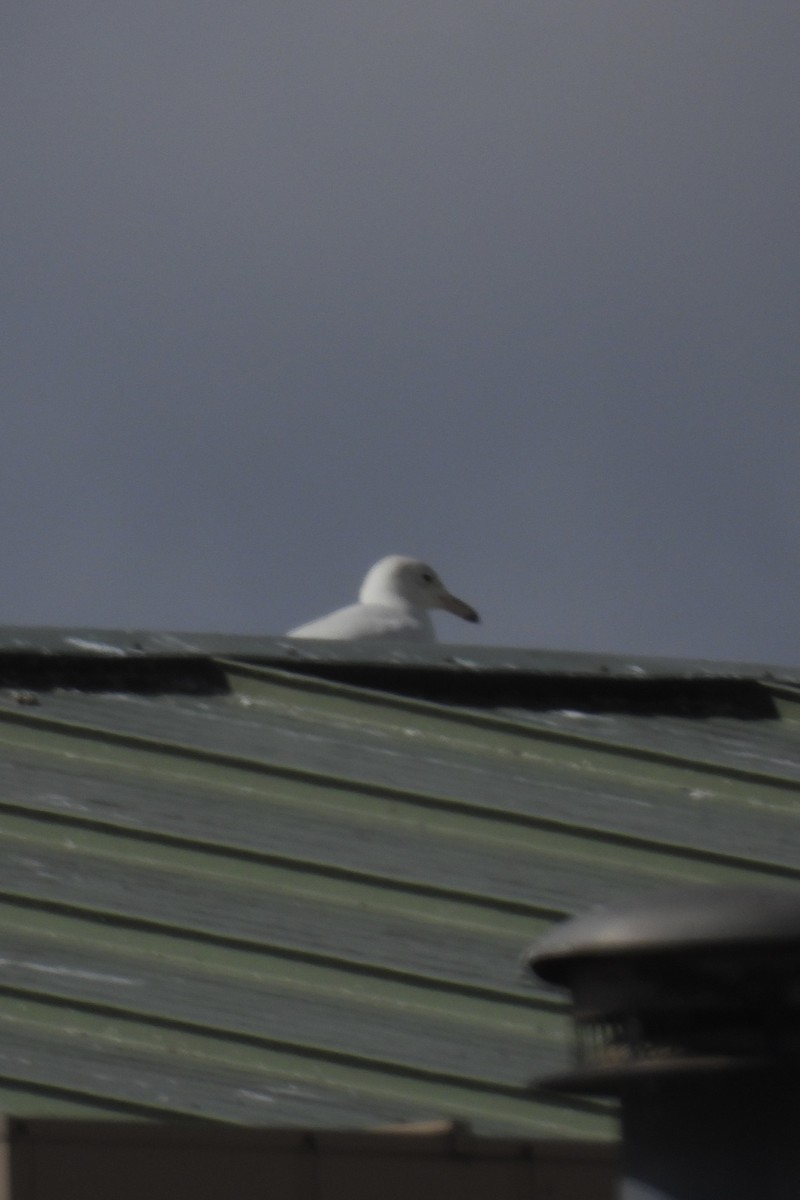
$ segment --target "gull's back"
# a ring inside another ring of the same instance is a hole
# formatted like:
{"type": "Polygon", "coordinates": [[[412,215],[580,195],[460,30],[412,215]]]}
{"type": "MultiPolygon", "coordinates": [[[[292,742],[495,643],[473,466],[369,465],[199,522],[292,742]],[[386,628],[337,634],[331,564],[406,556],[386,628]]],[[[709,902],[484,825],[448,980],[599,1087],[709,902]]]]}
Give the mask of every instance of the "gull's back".
{"type": "Polygon", "coordinates": [[[432,642],[436,640],[432,621],[427,610],[407,606],[357,603],[345,607],[293,629],[288,633],[289,637],[341,640],[352,640],[432,642]]]}

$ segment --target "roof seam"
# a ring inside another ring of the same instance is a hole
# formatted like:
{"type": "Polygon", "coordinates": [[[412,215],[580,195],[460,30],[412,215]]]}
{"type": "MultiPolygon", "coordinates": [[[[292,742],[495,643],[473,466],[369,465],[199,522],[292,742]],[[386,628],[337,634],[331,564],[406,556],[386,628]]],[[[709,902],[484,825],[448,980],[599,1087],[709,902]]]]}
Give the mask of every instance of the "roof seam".
{"type": "Polygon", "coordinates": [[[369,1074],[385,1072],[394,1076],[427,1082],[447,1084],[519,1098],[526,1096],[528,1089],[522,1085],[505,1083],[487,1078],[357,1053],[239,1030],[148,1012],[137,1011],[105,1001],[89,1001],[52,990],[27,988],[19,985],[0,984],[0,994],[42,1005],[113,1018],[127,1025],[140,1025],[173,1030],[248,1046],[280,1051],[299,1057],[352,1067],[369,1074]]]}
{"type": "MultiPolygon", "coordinates": [[[[162,831],[146,830],[79,814],[66,814],[0,800],[0,810],[35,821],[113,834],[134,842],[162,844],[189,849],[195,848],[213,856],[280,866],[290,871],[366,884],[405,894],[417,894],[470,903],[476,906],[526,916],[558,919],[566,914],[563,910],[485,892],[476,893],[396,876],[389,878],[383,874],[292,856],[162,831]]],[[[464,801],[405,791],[392,796],[388,788],[377,793],[433,810],[456,813],[579,838],[589,836],[601,843],[660,854],[678,856],[687,860],[768,873],[777,877],[796,879],[800,877],[800,866],[764,859],[754,859],[739,854],[650,838],[635,834],[533,814],[499,810],[464,801]]]]}
{"type": "MultiPolygon", "coordinates": [[[[390,785],[379,785],[278,763],[268,763],[242,755],[102,727],[12,708],[0,706],[0,721],[144,751],[172,754],[176,757],[311,782],[323,782],[327,786],[339,784],[354,792],[399,798],[412,797],[418,794],[390,785]]],[[[551,743],[589,749],[603,757],[656,763],[699,774],[703,774],[800,793],[800,780],[783,775],[736,766],[618,742],[485,717],[482,723],[494,720],[499,728],[522,735],[526,741],[551,743]]],[[[460,715],[473,710],[458,709],[451,719],[450,710],[439,708],[435,712],[439,718],[459,720],[460,715]]],[[[503,815],[493,808],[493,818],[503,815]]]]}
{"type": "MultiPolygon", "coordinates": [[[[467,707],[453,707],[347,684],[334,683],[310,676],[218,658],[214,661],[228,672],[238,671],[249,677],[274,679],[279,685],[326,694],[344,694],[361,703],[434,716],[438,719],[516,735],[524,739],[592,749],[613,756],[675,766],[755,783],[800,789],[800,781],[783,776],[681,755],[668,751],[565,731],[545,729],[512,719],[489,714],[467,707]]],[[[765,687],[760,680],[752,680],[759,687],[765,687]]],[[[781,686],[769,684],[766,690],[781,686]]]]}
{"type": "MultiPolygon", "coordinates": [[[[37,809],[0,799],[0,811],[32,821],[108,834],[137,843],[158,844],[189,850],[195,849],[217,859],[227,858],[273,866],[301,875],[336,879],[379,888],[384,892],[396,892],[472,904],[476,908],[489,909],[528,917],[556,920],[565,916],[567,911],[512,898],[469,891],[396,876],[389,878],[379,873],[266,851],[162,831],[143,830],[92,817],[37,809]]],[[[106,853],[105,859],[114,857],[106,853]]]]}
{"type": "MultiPolygon", "coordinates": [[[[79,1099],[95,1108],[100,1108],[123,1114],[152,1118],[159,1121],[170,1120],[192,1122],[208,1122],[208,1116],[180,1109],[171,1101],[161,1106],[131,1099],[103,1096],[98,1098],[98,1093],[88,1088],[69,1087],[55,1083],[45,1083],[35,1079],[23,1077],[20,1071],[13,1075],[0,1072],[0,1084],[8,1089],[19,1092],[32,1092],[39,1095],[76,1101],[79,1099]]],[[[221,1120],[225,1118],[213,1118],[221,1120]]]]}
{"type": "Polygon", "coordinates": [[[144,916],[122,913],[67,901],[55,901],[17,891],[12,893],[0,889],[0,899],[8,905],[61,915],[71,915],[102,925],[167,933],[184,942],[192,942],[251,951],[289,960],[331,967],[357,975],[404,982],[415,987],[530,1007],[533,1000],[554,1011],[563,1011],[565,1002],[536,992],[533,988],[524,991],[497,988],[482,984],[426,974],[375,962],[368,962],[328,953],[253,938],[228,932],[222,933],[144,916]]]}
{"type": "MultiPolygon", "coordinates": [[[[790,791],[800,791],[800,780],[774,773],[675,754],[671,751],[650,748],[558,730],[549,730],[503,718],[491,717],[468,708],[453,709],[416,700],[419,709],[444,720],[514,734],[524,740],[589,749],[604,757],[655,763],[703,774],[790,791]]],[[[315,781],[335,782],[337,777],[281,764],[266,764],[243,756],[96,726],[0,705],[0,719],[11,723],[123,746],[133,749],[147,749],[193,760],[225,766],[243,766],[248,769],[315,781]]],[[[394,789],[341,778],[348,786],[366,794],[394,794],[394,789]]],[[[359,694],[371,703],[376,696],[385,706],[387,694],[364,689],[359,694]]],[[[395,789],[400,796],[406,795],[402,789],[395,789]]]]}

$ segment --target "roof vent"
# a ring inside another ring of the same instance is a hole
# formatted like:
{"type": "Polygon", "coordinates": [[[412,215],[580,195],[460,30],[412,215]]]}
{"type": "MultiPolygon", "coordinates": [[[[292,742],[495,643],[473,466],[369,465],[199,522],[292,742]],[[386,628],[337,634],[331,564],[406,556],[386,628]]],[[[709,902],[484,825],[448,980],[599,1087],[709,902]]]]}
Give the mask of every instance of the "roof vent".
{"type": "Polygon", "coordinates": [[[796,1197],[800,1192],[800,1085],[800,892],[706,886],[672,891],[618,908],[596,911],[560,926],[538,944],[530,962],[538,976],[571,989],[576,1033],[576,1070],[542,1084],[554,1089],[616,1095],[622,1100],[625,1200],[729,1200],[740,1197],[796,1197]]]}

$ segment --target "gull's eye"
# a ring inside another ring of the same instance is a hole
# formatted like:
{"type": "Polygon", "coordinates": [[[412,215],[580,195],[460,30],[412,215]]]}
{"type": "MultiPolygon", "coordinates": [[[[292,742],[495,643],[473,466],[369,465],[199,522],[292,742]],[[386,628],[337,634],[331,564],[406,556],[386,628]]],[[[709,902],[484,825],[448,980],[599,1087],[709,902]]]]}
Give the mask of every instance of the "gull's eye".
{"type": "Polygon", "coordinates": [[[421,577],[424,582],[429,583],[434,582],[434,576],[429,572],[423,572],[421,577]]]}

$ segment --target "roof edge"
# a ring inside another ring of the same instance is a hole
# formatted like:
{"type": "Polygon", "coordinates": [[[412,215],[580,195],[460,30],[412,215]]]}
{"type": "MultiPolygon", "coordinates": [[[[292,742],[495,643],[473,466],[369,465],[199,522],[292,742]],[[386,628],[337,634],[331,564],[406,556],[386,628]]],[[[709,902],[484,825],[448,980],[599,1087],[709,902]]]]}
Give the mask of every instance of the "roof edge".
{"type": "Polygon", "coordinates": [[[297,640],[258,635],[104,629],[94,627],[0,626],[0,657],[35,656],[105,659],[167,658],[171,659],[224,658],[291,669],[350,664],[364,667],[430,669],[457,674],[494,672],[508,675],[586,677],[626,680],[649,679],[746,680],[800,686],[800,667],[707,660],[516,647],[473,646],[439,643],[432,645],[297,640]]]}

